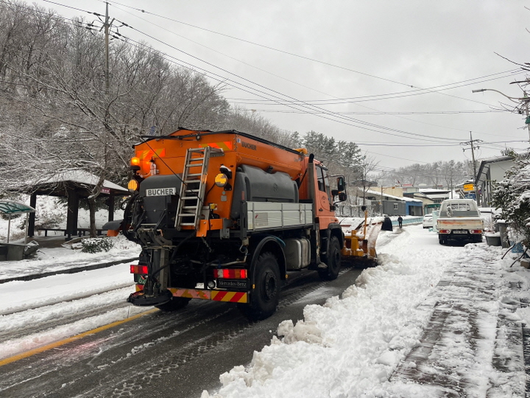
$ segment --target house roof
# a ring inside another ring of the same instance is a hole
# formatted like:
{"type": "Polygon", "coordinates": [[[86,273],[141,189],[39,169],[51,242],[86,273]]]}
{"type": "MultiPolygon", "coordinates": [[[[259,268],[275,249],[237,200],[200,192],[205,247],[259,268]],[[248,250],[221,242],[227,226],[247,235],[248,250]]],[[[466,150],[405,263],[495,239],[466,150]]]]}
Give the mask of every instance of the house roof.
{"type": "MultiPolygon", "coordinates": [[[[67,191],[74,191],[82,197],[87,197],[92,193],[92,189],[96,186],[99,181],[99,177],[83,170],[74,170],[76,169],[59,172],[32,184],[27,184],[26,189],[38,194],[56,196],[67,196],[67,191]]],[[[125,195],[129,194],[128,189],[124,188],[119,185],[105,179],[102,186],[101,195],[108,195],[112,194],[125,195]]]]}
{"type": "Polygon", "coordinates": [[[423,201],[418,199],[415,199],[407,197],[403,197],[391,195],[384,193],[381,196],[381,192],[376,191],[372,190],[367,190],[366,193],[369,194],[373,195],[386,197],[388,198],[406,202],[418,202],[423,203],[423,201]]]}
{"type": "Polygon", "coordinates": [[[494,157],[483,159],[481,160],[474,183],[476,184],[481,180],[481,176],[486,174],[490,164],[495,163],[512,160],[515,158],[512,156],[497,156],[499,157],[494,157]]]}

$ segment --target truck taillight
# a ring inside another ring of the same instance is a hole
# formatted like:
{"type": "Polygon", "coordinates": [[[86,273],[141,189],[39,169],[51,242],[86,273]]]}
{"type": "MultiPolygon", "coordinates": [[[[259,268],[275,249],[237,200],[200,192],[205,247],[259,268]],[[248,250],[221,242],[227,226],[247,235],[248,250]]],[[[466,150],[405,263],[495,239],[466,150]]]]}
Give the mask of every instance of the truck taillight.
{"type": "Polygon", "coordinates": [[[145,265],[130,265],[130,272],[133,274],[140,274],[144,275],[148,274],[148,267],[145,265]]]}
{"type": "Polygon", "coordinates": [[[438,233],[443,234],[448,234],[451,232],[448,230],[444,229],[440,229],[438,232],[438,233]]]}
{"type": "Polygon", "coordinates": [[[215,269],[214,272],[214,277],[220,279],[246,279],[248,274],[246,269],[215,269]]]}
{"type": "Polygon", "coordinates": [[[471,230],[471,233],[474,234],[481,234],[484,232],[481,230],[471,230]]]}

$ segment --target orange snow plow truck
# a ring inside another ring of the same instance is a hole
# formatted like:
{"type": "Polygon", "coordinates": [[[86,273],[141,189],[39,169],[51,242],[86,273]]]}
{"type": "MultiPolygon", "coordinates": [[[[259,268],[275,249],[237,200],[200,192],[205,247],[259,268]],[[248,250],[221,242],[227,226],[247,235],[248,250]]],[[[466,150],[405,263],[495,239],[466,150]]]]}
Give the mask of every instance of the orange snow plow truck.
{"type": "Polygon", "coordinates": [[[183,308],[192,298],[237,303],[242,312],[251,319],[264,319],[275,312],[279,299],[281,288],[291,273],[307,269],[317,271],[321,278],[331,280],[338,277],[344,236],[334,212],[334,199],[346,200],[344,177],[337,177],[335,189],[331,190],[326,167],[303,150],[294,150],[238,131],[194,131],[181,129],[167,136],[147,137],[145,141],[135,146],[135,156],[131,160],[132,177],[129,185],[132,195],[127,204],[120,228],[127,238],[142,246],[138,264],[130,266],[136,282],[136,291],[128,299],[133,305],[154,306],[167,311],[183,308]]]}

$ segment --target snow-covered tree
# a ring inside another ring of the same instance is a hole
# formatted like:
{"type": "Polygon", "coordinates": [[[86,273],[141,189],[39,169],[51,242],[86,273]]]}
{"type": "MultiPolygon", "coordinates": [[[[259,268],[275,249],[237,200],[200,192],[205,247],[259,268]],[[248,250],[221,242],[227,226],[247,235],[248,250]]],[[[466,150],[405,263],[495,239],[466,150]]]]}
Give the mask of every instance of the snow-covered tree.
{"type": "Polygon", "coordinates": [[[530,247],[530,157],[527,155],[515,155],[515,165],[506,172],[504,179],[496,184],[493,194],[493,205],[502,210],[502,217],[510,223],[511,240],[516,241],[523,241],[524,245],[528,248],[530,247]]]}

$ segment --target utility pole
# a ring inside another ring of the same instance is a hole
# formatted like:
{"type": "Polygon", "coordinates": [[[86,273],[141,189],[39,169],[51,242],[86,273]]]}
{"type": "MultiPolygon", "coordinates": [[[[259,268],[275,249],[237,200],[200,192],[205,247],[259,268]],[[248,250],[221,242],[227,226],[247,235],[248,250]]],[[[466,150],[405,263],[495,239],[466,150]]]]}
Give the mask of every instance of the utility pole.
{"type": "MultiPolygon", "coordinates": [[[[105,89],[105,94],[108,95],[110,91],[110,39],[116,39],[123,40],[123,36],[119,32],[119,27],[131,27],[129,25],[114,18],[110,19],[109,12],[109,2],[105,0],[106,8],[105,15],[93,12],[92,14],[96,15],[99,21],[98,25],[99,29],[98,32],[104,32],[104,44],[105,60],[104,67],[105,89]],[[114,21],[119,22],[120,26],[113,26],[114,21]],[[99,27],[99,23],[101,23],[101,27],[99,27]]],[[[91,31],[96,31],[96,27],[94,21],[86,25],[86,28],[91,31]]]]}
{"type": "MultiPolygon", "coordinates": [[[[475,156],[475,152],[474,154],[475,149],[479,149],[480,148],[477,144],[483,142],[482,140],[474,139],[473,140],[472,133],[470,130],[470,140],[466,142],[462,142],[461,145],[467,146],[469,145],[471,150],[473,166],[473,182],[475,187],[475,191],[477,202],[478,204],[479,202],[479,196],[476,183],[478,178],[477,174],[475,156]]],[[[469,148],[463,148],[464,152],[469,148]]]]}
{"type": "Polygon", "coordinates": [[[524,107],[526,115],[525,123],[528,130],[528,142],[530,142],[530,113],[528,110],[528,98],[526,94],[526,91],[523,91],[524,97],[523,95],[524,101],[524,107]]]}
{"type": "Polygon", "coordinates": [[[109,16],[108,7],[110,3],[106,2],[106,8],[105,21],[102,28],[104,29],[105,37],[105,94],[108,95],[109,93],[110,82],[109,51],[109,31],[111,26],[114,21],[114,18],[109,22],[109,16]]]}

